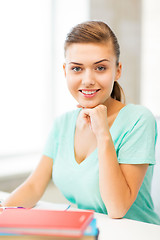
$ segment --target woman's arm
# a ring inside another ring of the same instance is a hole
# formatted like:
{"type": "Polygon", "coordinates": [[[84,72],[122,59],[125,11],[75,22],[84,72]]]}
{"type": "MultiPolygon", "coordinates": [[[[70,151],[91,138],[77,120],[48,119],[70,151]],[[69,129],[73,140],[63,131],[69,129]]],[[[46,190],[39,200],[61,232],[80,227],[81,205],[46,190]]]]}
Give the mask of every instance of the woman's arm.
{"type": "Polygon", "coordinates": [[[103,200],[106,206],[109,216],[113,218],[120,218],[124,216],[127,212],[133,203],[136,199],[139,190],[142,183],[148,167],[148,164],[119,164],[117,158],[113,143],[111,138],[106,140],[105,141],[103,138],[98,140],[98,147],[99,169],[99,178],[100,192],[103,200]]]}
{"type": "Polygon", "coordinates": [[[27,180],[15,190],[11,193],[9,197],[1,204],[4,206],[19,206],[29,208],[35,206],[35,205],[39,200],[43,194],[50,180],[52,175],[52,171],[53,159],[49,157],[43,155],[39,164],[35,170],[27,180]]]}
{"type": "Polygon", "coordinates": [[[107,209],[109,216],[113,218],[120,218],[124,216],[127,212],[135,200],[137,196],[139,190],[142,183],[148,167],[148,164],[133,165],[127,164],[119,164],[117,158],[116,152],[114,146],[109,130],[107,120],[107,109],[104,105],[100,105],[92,109],[83,109],[83,117],[87,123],[91,125],[91,128],[95,135],[97,140],[98,155],[99,163],[99,183],[101,196],[107,209]]]}

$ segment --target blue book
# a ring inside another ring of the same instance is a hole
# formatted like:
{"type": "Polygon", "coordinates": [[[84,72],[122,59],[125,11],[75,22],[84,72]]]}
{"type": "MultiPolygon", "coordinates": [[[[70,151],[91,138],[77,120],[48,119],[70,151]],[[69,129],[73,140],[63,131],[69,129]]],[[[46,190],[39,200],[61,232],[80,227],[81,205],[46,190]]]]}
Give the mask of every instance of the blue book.
{"type": "Polygon", "coordinates": [[[84,233],[84,236],[98,236],[99,231],[96,224],[96,219],[94,218],[90,223],[86,229],[84,233]]]}

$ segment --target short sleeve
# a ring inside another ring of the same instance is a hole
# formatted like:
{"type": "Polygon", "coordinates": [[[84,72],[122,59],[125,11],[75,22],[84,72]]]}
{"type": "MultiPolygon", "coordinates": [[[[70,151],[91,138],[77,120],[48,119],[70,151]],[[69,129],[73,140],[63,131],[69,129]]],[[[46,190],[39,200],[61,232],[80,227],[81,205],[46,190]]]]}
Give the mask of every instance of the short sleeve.
{"type": "Polygon", "coordinates": [[[53,126],[49,135],[46,142],[43,153],[44,155],[49,157],[53,159],[55,159],[57,151],[58,143],[58,130],[57,121],[55,120],[53,124],[53,126]]]}
{"type": "Polygon", "coordinates": [[[146,110],[136,119],[130,128],[125,134],[122,139],[121,143],[118,150],[118,159],[119,163],[134,164],[155,164],[155,149],[157,134],[157,126],[155,118],[149,110],[146,110]]]}

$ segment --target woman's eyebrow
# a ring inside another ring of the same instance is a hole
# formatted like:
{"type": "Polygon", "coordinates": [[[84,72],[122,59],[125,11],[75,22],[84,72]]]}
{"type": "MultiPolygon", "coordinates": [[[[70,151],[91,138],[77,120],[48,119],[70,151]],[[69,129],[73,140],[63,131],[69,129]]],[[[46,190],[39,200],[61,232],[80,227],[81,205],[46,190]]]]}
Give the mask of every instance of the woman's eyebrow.
{"type": "MultiPolygon", "coordinates": [[[[94,65],[100,63],[104,61],[111,62],[107,59],[103,59],[99,61],[98,61],[92,64],[94,65]]],[[[82,66],[84,64],[80,63],[74,62],[69,62],[69,64],[73,64],[82,66]]]]}
{"type": "Polygon", "coordinates": [[[102,63],[100,62],[106,61],[111,62],[107,59],[103,59],[94,63],[95,64],[102,63]]]}
{"type": "Polygon", "coordinates": [[[84,64],[73,62],[69,62],[69,64],[82,65],[84,64]]]}

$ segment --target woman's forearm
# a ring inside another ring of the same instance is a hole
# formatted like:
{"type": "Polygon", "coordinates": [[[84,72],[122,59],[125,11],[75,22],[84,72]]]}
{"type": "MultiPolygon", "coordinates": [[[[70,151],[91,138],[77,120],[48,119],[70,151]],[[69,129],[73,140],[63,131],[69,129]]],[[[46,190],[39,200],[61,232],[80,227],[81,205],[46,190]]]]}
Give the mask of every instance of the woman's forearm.
{"type": "Polygon", "coordinates": [[[29,208],[35,206],[35,204],[39,201],[43,194],[50,180],[52,175],[52,171],[53,159],[50,159],[52,158],[46,156],[42,156],[41,160],[35,170],[26,181],[15,190],[10,195],[2,204],[5,206],[19,206],[29,208]]]}
{"type": "Polygon", "coordinates": [[[39,200],[41,196],[35,191],[34,184],[33,186],[30,182],[26,182],[21,185],[14,191],[10,194],[8,198],[1,204],[4,206],[18,206],[22,207],[29,208],[33,207],[39,200]]]}
{"type": "Polygon", "coordinates": [[[98,140],[98,147],[99,169],[99,178],[100,192],[103,200],[105,204],[109,215],[114,218],[120,218],[124,216],[130,206],[132,201],[131,196],[131,191],[123,174],[117,159],[116,153],[113,142],[110,136],[106,137],[103,137],[98,140]]]}

